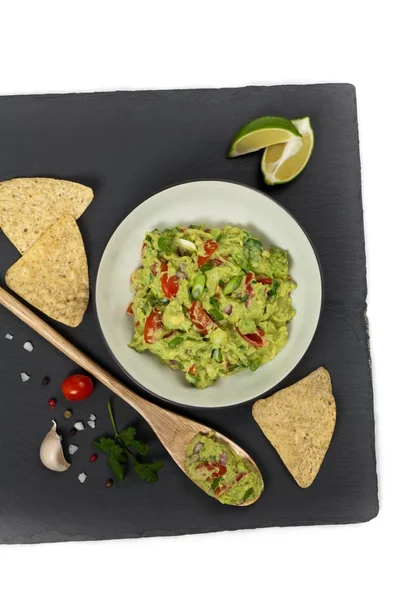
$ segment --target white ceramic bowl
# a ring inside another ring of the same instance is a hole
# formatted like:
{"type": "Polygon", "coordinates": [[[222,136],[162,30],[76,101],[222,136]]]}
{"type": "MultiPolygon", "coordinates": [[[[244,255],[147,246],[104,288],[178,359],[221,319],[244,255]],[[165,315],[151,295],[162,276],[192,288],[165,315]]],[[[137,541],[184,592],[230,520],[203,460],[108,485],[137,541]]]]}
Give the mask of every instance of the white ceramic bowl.
{"type": "Polygon", "coordinates": [[[114,358],[136,383],[157,396],[182,405],[201,407],[223,407],[238,404],[266,393],[284,379],[298,363],[310,345],[318,324],[322,302],[322,283],[320,267],[314,250],[305,232],[288,212],[264,193],[239,184],[220,181],[194,181],[167,188],[146,200],[129,214],[113,234],[105,250],[99,267],[96,285],[95,298],[99,323],[106,342],[114,358]],[[297,313],[289,326],[289,340],[284,349],[271,361],[254,372],[246,370],[220,380],[215,385],[203,390],[198,390],[189,385],[180,372],[172,371],[149,352],[141,354],[127,347],[132,335],[133,320],[125,311],[131,299],[130,274],[139,267],[142,242],[146,233],[156,228],[162,229],[180,224],[200,223],[215,227],[233,224],[250,231],[261,239],[265,247],[274,244],[290,252],[290,272],[298,287],[291,296],[297,313]]]}

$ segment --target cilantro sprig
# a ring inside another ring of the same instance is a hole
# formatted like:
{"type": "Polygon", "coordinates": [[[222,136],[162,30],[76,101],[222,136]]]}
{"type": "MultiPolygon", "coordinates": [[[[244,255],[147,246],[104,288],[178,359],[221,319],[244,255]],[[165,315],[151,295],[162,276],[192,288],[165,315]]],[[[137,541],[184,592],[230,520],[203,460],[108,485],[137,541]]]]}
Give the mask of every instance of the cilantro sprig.
{"type": "Polygon", "coordinates": [[[125,478],[129,462],[132,463],[134,471],[140,478],[149,483],[157,482],[158,478],[158,472],[164,464],[160,461],[152,462],[141,462],[137,460],[137,455],[146,456],[148,452],[148,445],[140,440],[136,439],[136,427],[130,426],[120,432],[118,431],[112,409],[111,400],[108,400],[107,405],[110,418],[114,434],[114,437],[102,437],[98,440],[94,441],[93,444],[97,449],[107,455],[109,466],[118,479],[122,482],[125,478]],[[132,449],[136,450],[136,455],[132,453],[132,449]]]}

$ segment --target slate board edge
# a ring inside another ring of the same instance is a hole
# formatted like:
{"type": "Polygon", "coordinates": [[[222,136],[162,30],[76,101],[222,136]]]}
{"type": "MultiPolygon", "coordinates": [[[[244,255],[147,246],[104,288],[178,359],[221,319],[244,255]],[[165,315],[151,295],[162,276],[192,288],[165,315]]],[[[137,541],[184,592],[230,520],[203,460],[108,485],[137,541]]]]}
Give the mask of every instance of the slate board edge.
{"type": "Polygon", "coordinates": [[[356,93],[356,88],[354,84],[349,82],[325,82],[321,83],[306,83],[296,84],[290,83],[269,85],[267,84],[249,84],[237,87],[172,88],[162,89],[134,89],[98,90],[82,92],[66,92],[48,93],[4,95],[0,95],[0,100],[13,102],[29,98],[31,100],[40,100],[44,98],[51,99],[75,98],[90,99],[94,97],[114,95],[129,96],[146,95],[155,93],[158,95],[165,95],[183,92],[184,93],[196,92],[203,93],[216,91],[231,92],[248,90],[249,91],[264,88],[270,90],[281,88],[291,88],[295,89],[309,87],[335,87],[342,88],[347,87],[356,93]]]}
{"type": "Polygon", "coordinates": [[[376,511],[369,516],[363,519],[346,521],[342,519],[325,521],[319,521],[273,522],[269,524],[255,528],[233,528],[227,527],[223,529],[214,528],[210,528],[199,531],[197,528],[190,532],[187,528],[180,530],[148,530],[144,531],[139,535],[135,535],[125,532],[109,536],[101,536],[91,537],[87,535],[64,535],[54,531],[58,539],[53,539],[52,532],[46,532],[46,534],[37,534],[31,538],[17,537],[11,540],[7,538],[0,540],[0,545],[32,545],[46,543],[87,542],[98,542],[116,540],[126,540],[139,539],[151,537],[169,537],[191,535],[222,534],[225,532],[231,532],[248,531],[273,528],[295,527],[330,526],[364,525],[377,517],[379,510],[377,505],[376,511]]]}
{"type": "Polygon", "coordinates": [[[369,321],[367,312],[368,310],[368,280],[367,275],[368,267],[367,263],[366,246],[364,219],[364,209],[362,195],[362,171],[361,156],[359,138],[359,127],[358,114],[357,93],[356,88],[354,85],[354,104],[357,138],[357,145],[359,149],[357,158],[360,175],[358,195],[362,213],[362,234],[364,243],[363,246],[363,259],[365,267],[365,271],[364,275],[366,294],[365,300],[364,319],[366,330],[366,339],[368,355],[369,379],[370,379],[371,395],[372,427],[372,439],[371,441],[374,464],[374,468],[376,491],[376,512],[372,518],[375,518],[379,513],[380,508],[379,497],[379,485],[377,467],[376,444],[376,433],[374,391],[373,370],[370,343],[369,321]]]}

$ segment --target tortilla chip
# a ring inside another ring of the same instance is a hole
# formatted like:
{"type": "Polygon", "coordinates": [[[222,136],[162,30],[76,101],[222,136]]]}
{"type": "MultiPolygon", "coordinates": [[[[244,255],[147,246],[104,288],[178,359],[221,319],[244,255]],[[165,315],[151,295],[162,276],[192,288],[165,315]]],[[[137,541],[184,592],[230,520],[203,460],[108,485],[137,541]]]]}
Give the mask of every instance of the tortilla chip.
{"type": "Polygon", "coordinates": [[[267,438],[276,450],[287,468],[300,487],[305,488],[310,486],[318,473],[331,441],[336,421],[336,406],[332,391],[331,381],[329,373],[325,368],[321,367],[302,380],[291,386],[274,394],[268,398],[257,401],[253,407],[253,417],[267,438]]]}
{"type": "Polygon", "coordinates": [[[90,204],[93,198],[93,192],[90,188],[75,182],[45,178],[18,178],[0,183],[0,224],[5,234],[23,255],[40,237],[49,227],[65,214],[70,214],[77,220],[90,204]]]}
{"type": "Polygon", "coordinates": [[[83,241],[78,227],[73,216],[65,215],[49,228],[36,243],[6,272],[6,284],[15,292],[32,305],[50,317],[67,325],[74,327],[80,324],[87,308],[89,295],[89,282],[87,260],[83,241]]]}

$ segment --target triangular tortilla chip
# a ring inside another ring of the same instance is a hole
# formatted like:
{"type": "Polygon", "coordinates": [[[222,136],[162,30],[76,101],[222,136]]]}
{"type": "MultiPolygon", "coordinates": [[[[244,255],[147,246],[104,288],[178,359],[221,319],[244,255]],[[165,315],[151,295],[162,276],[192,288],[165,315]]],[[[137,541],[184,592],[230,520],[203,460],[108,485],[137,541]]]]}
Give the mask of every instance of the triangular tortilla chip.
{"type": "Polygon", "coordinates": [[[89,282],[87,260],[83,241],[78,227],[73,217],[69,215],[65,215],[49,228],[36,243],[6,272],[6,283],[11,289],[36,308],[40,310],[50,317],[72,327],[79,325],[82,320],[88,304],[89,292],[89,282]]]}
{"type": "Polygon", "coordinates": [[[319,471],[324,458],[331,441],[336,421],[336,406],[332,391],[331,381],[329,373],[325,368],[321,367],[305,378],[293,385],[276,393],[268,398],[257,401],[253,407],[253,416],[267,438],[276,450],[287,468],[300,487],[305,488],[311,485],[319,471]]]}
{"type": "Polygon", "coordinates": [[[5,234],[22,255],[37,241],[44,232],[64,214],[70,214],[77,220],[89,205],[93,198],[93,191],[88,187],[74,182],[44,178],[18,178],[0,183],[0,224],[5,234]]]}

